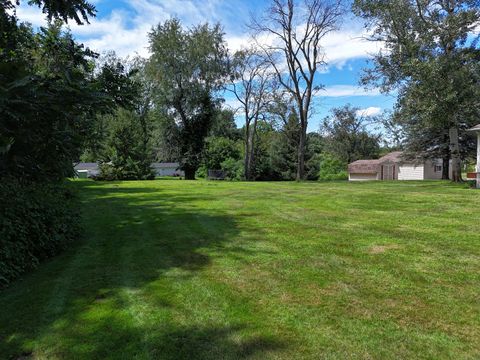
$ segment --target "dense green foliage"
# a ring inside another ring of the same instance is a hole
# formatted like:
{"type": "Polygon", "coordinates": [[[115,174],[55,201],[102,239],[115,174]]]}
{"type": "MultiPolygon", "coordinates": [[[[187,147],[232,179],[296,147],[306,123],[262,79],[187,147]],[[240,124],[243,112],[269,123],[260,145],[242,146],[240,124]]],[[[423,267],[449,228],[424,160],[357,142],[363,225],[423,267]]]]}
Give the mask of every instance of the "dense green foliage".
{"type": "Polygon", "coordinates": [[[201,163],[201,157],[205,139],[208,135],[217,109],[219,100],[216,96],[215,92],[220,89],[227,75],[227,50],[222,30],[219,24],[211,27],[207,24],[197,26],[187,30],[183,28],[178,19],[172,19],[155,27],[149,35],[151,55],[148,65],[148,73],[155,92],[154,101],[158,107],[168,110],[168,114],[176,120],[170,124],[177,126],[180,151],[180,164],[185,173],[185,179],[194,179],[196,171],[201,163]]]}
{"type": "Polygon", "coordinates": [[[227,160],[231,160],[236,161],[241,159],[241,151],[240,144],[228,138],[222,137],[211,137],[206,139],[204,154],[204,159],[203,163],[207,169],[218,170],[222,170],[222,163],[227,160]]]}
{"type": "Polygon", "coordinates": [[[103,107],[103,97],[91,76],[91,61],[96,55],[74,42],[70,33],[61,31],[60,24],[56,23],[34,34],[32,29],[22,26],[16,29],[17,34],[23,41],[14,45],[10,52],[5,51],[1,57],[0,76],[1,81],[0,92],[0,131],[2,138],[9,139],[10,145],[7,152],[0,156],[0,165],[5,173],[33,181],[58,180],[72,174],[72,161],[79,157],[84,134],[89,124],[89,115],[97,108],[103,107]]]}
{"type": "Polygon", "coordinates": [[[479,357],[480,310],[478,304],[480,243],[478,209],[470,205],[480,202],[480,193],[445,182],[372,182],[368,183],[222,182],[161,180],[108,183],[77,180],[74,184],[80,191],[85,228],[84,241],[0,293],[0,357],[17,359],[28,356],[39,359],[164,359],[168,360],[219,359],[289,360],[294,359],[475,359],[479,357]]]}
{"type": "Polygon", "coordinates": [[[152,157],[149,140],[149,131],[143,127],[139,115],[132,111],[119,108],[114,114],[105,116],[106,126],[108,130],[104,144],[104,148],[100,156],[100,172],[99,179],[104,180],[145,180],[154,178],[154,174],[151,168],[152,157]]]}
{"type": "MultiPolygon", "coordinates": [[[[37,266],[39,262],[55,255],[80,236],[79,219],[75,201],[71,193],[63,184],[64,178],[73,174],[73,161],[79,157],[85,134],[90,126],[91,115],[108,107],[105,93],[94,77],[93,64],[96,54],[75,42],[70,32],[63,30],[59,20],[51,22],[47,27],[34,31],[30,26],[18,23],[13,9],[18,2],[0,1],[0,256],[0,287],[5,286],[24,272],[37,266]]],[[[78,22],[94,12],[93,6],[84,1],[44,1],[36,0],[29,3],[39,5],[50,19],[74,19],[78,22]]]]}
{"type": "Polygon", "coordinates": [[[295,111],[290,111],[285,114],[286,119],[277,136],[275,136],[272,142],[272,146],[271,155],[272,159],[271,164],[273,173],[276,173],[279,178],[285,180],[295,180],[297,173],[298,144],[300,133],[300,125],[295,111]]]}
{"type": "Polygon", "coordinates": [[[361,159],[373,159],[378,158],[380,150],[379,140],[381,136],[375,135],[368,131],[367,126],[373,124],[377,119],[374,117],[364,117],[359,114],[360,109],[346,104],[344,107],[331,109],[331,115],[325,118],[321,126],[321,130],[324,136],[324,150],[346,164],[361,159]]]}
{"type": "Polygon", "coordinates": [[[35,183],[25,184],[8,177],[0,182],[0,288],[6,286],[14,279],[25,272],[38,266],[39,262],[55,255],[79,237],[80,233],[77,204],[71,189],[63,185],[39,184],[35,183]]]}
{"type": "Polygon", "coordinates": [[[318,175],[320,180],[347,180],[348,178],[347,167],[347,163],[339,159],[328,153],[325,153],[321,155],[319,175],[318,175]]]}
{"type": "Polygon", "coordinates": [[[150,110],[149,94],[146,90],[147,85],[143,80],[143,63],[138,60],[128,62],[117,57],[115,53],[111,52],[99,60],[97,65],[98,71],[96,81],[103,90],[109,106],[102,112],[96,115],[83,147],[82,161],[99,162],[101,173],[98,179],[105,180],[136,180],[153,179],[153,175],[150,165],[154,157],[152,147],[153,128],[150,110]]]}

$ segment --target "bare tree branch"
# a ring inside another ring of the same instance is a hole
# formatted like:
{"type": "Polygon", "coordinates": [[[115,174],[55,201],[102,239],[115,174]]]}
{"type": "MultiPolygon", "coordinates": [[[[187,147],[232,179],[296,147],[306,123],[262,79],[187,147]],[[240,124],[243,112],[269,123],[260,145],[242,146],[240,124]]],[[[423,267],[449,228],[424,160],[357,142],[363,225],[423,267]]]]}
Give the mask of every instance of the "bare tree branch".
{"type": "Polygon", "coordinates": [[[258,47],[262,50],[266,59],[274,71],[278,81],[295,100],[300,120],[301,131],[298,149],[297,180],[302,180],[304,176],[304,165],[306,134],[311,105],[315,90],[314,82],[319,66],[325,65],[325,56],[321,43],[325,36],[338,28],[339,21],[344,12],[342,0],[305,0],[301,3],[297,0],[271,0],[271,5],[263,19],[252,19],[250,27],[257,34],[254,38],[258,47]],[[268,39],[266,44],[262,35],[268,39]]]}

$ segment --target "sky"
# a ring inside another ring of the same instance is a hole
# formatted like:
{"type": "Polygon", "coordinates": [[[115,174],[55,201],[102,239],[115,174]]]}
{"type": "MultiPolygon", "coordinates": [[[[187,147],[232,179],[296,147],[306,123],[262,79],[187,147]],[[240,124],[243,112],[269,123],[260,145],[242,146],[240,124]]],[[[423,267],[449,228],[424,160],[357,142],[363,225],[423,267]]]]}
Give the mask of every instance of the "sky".
{"type": "MultiPolygon", "coordinates": [[[[97,16],[88,24],[80,26],[70,22],[69,26],[76,39],[92,49],[100,53],[113,49],[118,55],[124,57],[138,55],[145,57],[149,56],[147,35],[154,26],[172,17],[178,17],[186,27],[206,22],[222,24],[229,50],[234,51],[248,45],[250,34],[246,25],[250,20],[252,15],[260,14],[268,4],[268,0],[89,0],[97,7],[97,16]]],[[[382,94],[377,90],[365,90],[358,85],[362,69],[369,66],[368,61],[379,49],[377,44],[364,40],[365,32],[361,20],[349,15],[344,18],[340,30],[325,37],[323,44],[328,64],[327,68],[316,75],[317,84],[325,86],[315,99],[315,112],[309,123],[308,131],[317,131],[322,119],[329,114],[331,108],[350,104],[359,108],[359,113],[365,116],[376,115],[393,107],[395,96],[382,94]]],[[[45,17],[37,7],[27,5],[24,0],[17,13],[20,20],[30,22],[35,28],[46,24],[45,17]]],[[[233,96],[225,93],[226,106],[236,107],[233,96]]],[[[239,116],[237,121],[239,126],[243,125],[239,116]]]]}

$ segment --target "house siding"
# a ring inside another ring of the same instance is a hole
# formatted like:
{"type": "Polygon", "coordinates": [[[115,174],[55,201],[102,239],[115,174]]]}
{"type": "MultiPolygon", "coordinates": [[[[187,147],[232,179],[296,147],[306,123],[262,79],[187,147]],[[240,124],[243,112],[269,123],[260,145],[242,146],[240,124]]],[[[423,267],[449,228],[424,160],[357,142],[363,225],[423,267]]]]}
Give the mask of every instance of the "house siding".
{"type": "Polygon", "coordinates": [[[350,173],[349,176],[349,181],[364,181],[379,180],[378,175],[379,174],[366,174],[350,173]]]}
{"type": "Polygon", "coordinates": [[[424,179],[433,180],[441,180],[442,178],[442,171],[439,171],[435,172],[435,165],[442,165],[442,160],[440,159],[441,160],[433,161],[429,160],[425,162],[424,171],[424,179]]]}
{"type": "Polygon", "coordinates": [[[415,165],[413,164],[403,164],[398,167],[398,180],[424,180],[424,165],[422,164],[415,165]]]}
{"type": "MultiPolygon", "coordinates": [[[[392,152],[376,160],[358,160],[353,162],[348,165],[349,179],[351,181],[382,180],[441,180],[443,172],[441,168],[443,165],[443,160],[439,158],[428,160],[422,162],[406,161],[405,163],[401,156],[402,152],[392,152]],[[435,171],[435,166],[441,167],[435,171]]],[[[450,166],[449,173],[451,179],[452,166],[450,166]]]]}
{"type": "Polygon", "coordinates": [[[177,170],[176,166],[171,168],[154,168],[154,170],[157,176],[184,176],[184,175],[183,171],[177,170]]]}

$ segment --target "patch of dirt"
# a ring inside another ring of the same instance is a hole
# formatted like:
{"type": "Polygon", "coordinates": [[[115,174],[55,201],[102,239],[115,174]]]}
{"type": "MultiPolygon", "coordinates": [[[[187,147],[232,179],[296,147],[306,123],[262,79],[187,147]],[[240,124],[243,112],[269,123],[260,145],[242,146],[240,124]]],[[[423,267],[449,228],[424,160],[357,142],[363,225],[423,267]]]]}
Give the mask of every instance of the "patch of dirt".
{"type": "Polygon", "coordinates": [[[370,247],[369,252],[371,254],[380,254],[390,250],[400,249],[401,248],[399,245],[393,244],[389,244],[391,245],[377,245],[370,247]]]}

